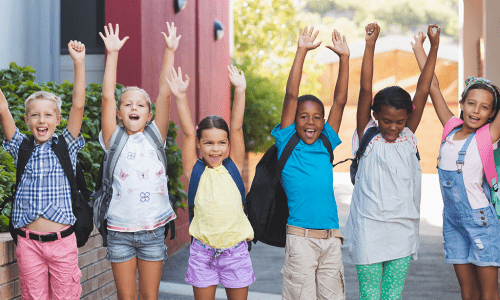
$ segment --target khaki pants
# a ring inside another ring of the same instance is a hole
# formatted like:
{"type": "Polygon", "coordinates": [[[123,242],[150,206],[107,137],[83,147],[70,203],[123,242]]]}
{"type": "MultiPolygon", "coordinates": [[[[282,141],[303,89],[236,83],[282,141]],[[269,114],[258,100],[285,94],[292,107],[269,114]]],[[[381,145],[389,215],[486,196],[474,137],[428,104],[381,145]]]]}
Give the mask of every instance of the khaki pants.
{"type": "Polygon", "coordinates": [[[281,272],[284,276],[282,297],[286,300],[307,300],[326,299],[330,300],[345,299],[344,280],[344,271],[341,254],[341,238],[333,236],[325,239],[320,239],[287,234],[285,263],[281,272]]]}

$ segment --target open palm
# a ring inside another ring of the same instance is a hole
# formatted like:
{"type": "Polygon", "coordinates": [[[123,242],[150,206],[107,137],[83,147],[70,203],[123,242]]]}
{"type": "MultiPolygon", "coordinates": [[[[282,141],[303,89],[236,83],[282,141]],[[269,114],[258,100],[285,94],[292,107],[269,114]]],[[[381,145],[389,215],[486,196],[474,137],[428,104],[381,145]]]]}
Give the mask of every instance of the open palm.
{"type": "Polygon", "coordinates": [[[311,50],[317,48],[321,43],[321,41],[314,43],[314,41],[319,33],[319,31],[316,31],[313,36],[314,28],[313,26],[308,33],[308,30],[307,25],[304,29],[300,29],[300,34],[298,44],[298,48],[303,48],[309,50],[311,50]]]}
{"type": "Polygon", "coordinates": [[[172,70],[170,74],[170,78],[167,78],[167,83],[168,83],[173,94],[177,97],[182,96],[180,95],[186,94],[190,79],[186,74],[185,77],[185,81],[182,80],[182,72],[180,66],[177,73],[173,67],[172,70]]]}
{"type": "Polygon", "coordinates": [[[108,26],[104,26],[105,33],[105,37],[100,31],[99,33],[105,44],[106,49],[109,53],[114,52],[118,52],[124,44],[128,39],[129,38],[128,36],[124,38],[121,41],[119,38],[119,26],[120,25],[116,24],[116,29],[114,30],[112,25],[111,22],[108,26]]]}

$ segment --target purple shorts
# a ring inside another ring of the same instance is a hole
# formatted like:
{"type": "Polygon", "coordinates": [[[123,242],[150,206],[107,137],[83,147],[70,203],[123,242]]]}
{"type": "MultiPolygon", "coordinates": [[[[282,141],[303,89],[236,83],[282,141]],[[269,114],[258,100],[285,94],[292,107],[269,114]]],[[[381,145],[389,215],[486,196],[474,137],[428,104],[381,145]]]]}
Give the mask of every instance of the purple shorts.
{"type": "Polygon", "coordinates": [[[215,249],[208,246],[193,238],[193,242],[190,248],[190,255],[188,267],[188,271],[185,278],[186,282],[198,288],[204,288],[222,283],[225,288],[238,288],[247,287],[255,281],[255,276],[253,272],[250,256],[248,250],[248,243],[244,241],[235,246],[225,249],[215,249]]]}

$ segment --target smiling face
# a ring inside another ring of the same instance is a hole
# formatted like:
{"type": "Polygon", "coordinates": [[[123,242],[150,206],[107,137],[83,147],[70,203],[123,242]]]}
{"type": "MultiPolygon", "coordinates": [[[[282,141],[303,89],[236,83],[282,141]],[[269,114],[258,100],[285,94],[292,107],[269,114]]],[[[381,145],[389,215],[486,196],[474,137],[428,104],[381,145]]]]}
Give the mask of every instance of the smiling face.
{"type": "Polygon", "coordinates": [[[298,103],[295,122],[296,124],[296,130],[298,135],[303,142],[309,145],[313,144],[319,137],[325,123],[323,112],[321,105],[317,103],[310,101],[298,103]]]}
{"type": "Polygon", "coordinates": [[[117,117],[122,121],[127,132],[130,135],[143,131],[145,127],[147,122],[151,120],[152,116],[149,104],[145,97],[140,91],[136,90],[129,90],[122,95],[121,100],[119,106],[117,110],[117,117]]]}
{"type": "Polygon", "coordinates": [[[62,119],[62,116],[58,112],[56,104],[54,100],[40,99],[34,99],[29,102],[26,108],[26,113],[24,118],[27,125],[34,137],[37,144],[41,144],[49,140],[62,119]]]}
{"type": "Polygon", "coordinates": [[[395,141],[404,128],[409,115],[406,109],[397,109],[391,106],[383,105],[381,108],[379,113],[375,112],[373,113],[374,117],[378,122],[379,129],[382,135],[385,140],[391,143],[395,141]]]}
{"type": "Polygon", "coordinates": [[[474,130],[479,128],[485,124],[489,118],[491,118],[495,115],[494,104],[493,106],[495,100],[493,95],[489,91],[482,89],[473,89],[469,90],[467,96],[464,101],[460,103],[460,107],[463,112],[464,125],[474,130]]]}
{"type": "Polygon", "coordinates": [[[209,129],[205,129],[201,131],[201,138],[197,140],[197,147],[200,151],[204,160],[209,167],[212,168],[219,166],[227,155],[229,148],[229,141],[227,132],[224,130],[216,128],[211,128],[209,129]]]}

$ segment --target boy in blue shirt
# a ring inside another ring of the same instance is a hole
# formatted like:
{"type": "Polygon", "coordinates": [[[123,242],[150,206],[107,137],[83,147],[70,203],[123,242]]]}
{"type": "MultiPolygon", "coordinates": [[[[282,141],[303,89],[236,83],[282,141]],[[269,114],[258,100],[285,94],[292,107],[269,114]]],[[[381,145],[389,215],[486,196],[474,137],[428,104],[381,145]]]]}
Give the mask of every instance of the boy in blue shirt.
{"type": "MultiPolygon", "coordinates": [[[[72,211],[72,202],[70,185],[59,161],[51,147],[52,143],[59,143],[59,138],[54,132],[61,120],[61,98],[55,95],[41,90],[29,96],[25,103],[25,121],[34,138],[35,146],[19,183],[12,208],[12,222],[18,238],[16,253],[22,299],[28,300],[47,299],[79,299],[82,290],[80,282],[81,272],[78,266],[78,250],[72,225],[77,221],[72,211]]],[[[69,116],[67,127],[62,134],[67,144],[73,168],[75,170],[78,151],[84,146],[84,140],[80,133],[85,103],[85,46],[79,41],[70,41],[67,48],[74,62],[75,76],[72,99],[73,103],[69,116]]],[[[17,165],[19,148],[26,135],[21,133],[17,128],[3,93],[0,90],[0,123],[5,135],[3,147],[14,159],[17,165]]]]}
{"type": "Polygon", "coordinates": [[[339,129],[344,108],[347,101],[347,94],[349,70],[349,49],[344,38],[335,29],[332,34],[333,46],[326,46],[340,56],[339,73],[334,96],[334,101],[327,121],[325,124],[323,103],[313,95],[298,96],[304,60],[308,51],[318,48],[321,42],[313,43],[318,34],[313,27],[308,31],[306,26],[300,33],[297,50],[287,83],[286,92],[280,124],[273,129],[272,134],[275,138],[279,157],[293,134],[297,132],[300,140],[288,160],[282,172],[282,185],[288,199],[289,213],[287,231],[285,264],[281,272],[284,277],[282,297],[287,300],[296,299],[345,299],[343,268],[340,247],[343,239],[339,229],[338,215],[333,189],[333,172],[328,151],[319,138],[322,132],[328,139],[334,150],[341,142],[337,133],[339,129]]]}

